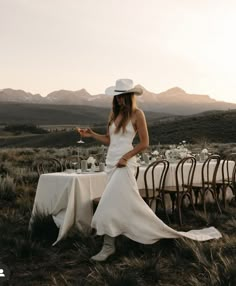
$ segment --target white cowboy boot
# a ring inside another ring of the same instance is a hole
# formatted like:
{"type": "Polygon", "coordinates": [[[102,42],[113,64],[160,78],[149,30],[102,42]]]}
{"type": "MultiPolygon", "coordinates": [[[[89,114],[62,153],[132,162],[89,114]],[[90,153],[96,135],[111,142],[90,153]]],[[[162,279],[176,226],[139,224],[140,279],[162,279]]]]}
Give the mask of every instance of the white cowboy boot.
{"type": "Polygon", "coordinates": [[[104,261],[111,255],[115,253],[115,238],[113,237],[107,236],[109,235],[104,235],[104,239],[103,246],[100,252],[94,256],[91,257],[92,260],[97,261],[104,261]]]}

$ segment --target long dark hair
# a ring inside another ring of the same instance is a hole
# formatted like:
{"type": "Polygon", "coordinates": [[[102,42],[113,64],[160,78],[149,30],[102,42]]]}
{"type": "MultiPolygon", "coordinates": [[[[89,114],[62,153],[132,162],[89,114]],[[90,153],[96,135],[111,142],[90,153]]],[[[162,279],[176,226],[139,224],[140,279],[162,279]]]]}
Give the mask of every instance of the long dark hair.
{"type": "Polygon", "coordinates": [[[114,96],[112,104],[112,110],[110,114],[108,125],[110,126],[112,122],[114,122],[119,114],[123,115],[121,120],[116,127],[115,133],[118,133],[122,127],[124,133],[127,124],[132,115],[132,114],[136,108],[136,99],[134,93],[126,93],[126,94],[119,95],[122,96],[124,100],[122,105],[119,105],[117,100],[116,96],[114,96]]]}

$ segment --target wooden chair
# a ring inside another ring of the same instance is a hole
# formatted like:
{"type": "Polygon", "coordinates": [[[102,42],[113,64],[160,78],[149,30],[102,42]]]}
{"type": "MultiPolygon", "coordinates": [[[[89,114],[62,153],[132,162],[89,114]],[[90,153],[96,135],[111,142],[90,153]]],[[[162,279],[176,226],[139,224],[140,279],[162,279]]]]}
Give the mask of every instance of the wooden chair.
{"type": "Polygon", "coordinates": [[[42,174],[56,172],[61,172],[63,171],[63,167],[61,163],[58,159],[54,158],[43,158],[45,159],[41,159],[37,164],[37,172],[39,176],[42,174]]]}
{"type": "Polygon", "coordinates": [[[140,167],[138,165],[137,167],[135,176],[136,182],[139,176],[140,167]]]}
{"type": "Polygon", "coordinates": [[[165,185],[166,177],[169,167],[169,163],[166,159],[162,159],[153,162],[146,167],[144,174],[144,182],[145,188],[143,189],[139,189],[139,192],[142,197],[147,204],[151,207],[152,207],[154,201],[156,203],[155,208],[156,206],[155,212],[157,215],[158,208],[158,204],[160,203],[164,211],[166,217],[169,223],[169,217],[166,210],[165,197],[165,193],[163,192],[165,185]],[[160,172],[156,172],[154,171],[158,168],[162,168],[160,172]]]}
{"type": "Polygon", "coordinates": [[[235,179],[236,175],[236,153],[232,153],[225,159],[223,161],[221,168],[222,180],[217,180],[216,183],[218,195],[218,200],[219,198],[220,192],[222,192],[222,195],[223,207],[226,208],[226,193],[230,188],[234,196],[235,199],[236,197],[236,187],[235,189],[236,183],[235,179]],[[230,166],[232,163],[234,164],[233,169],[234,170],[230,171],[230,166]]]}
{"type": "Polygon", "coordinates": [[[228,157],[228,159],[234,161],[234,165],[232,173],[231,185],[233,190],[234,198],[236,201],[236,153],[231,153],[228,157]]]}
{"type": "Polygon", "coordinates": [[[234,192],[234,197],[236,202],[236,161],[235,164],[233,171],[232,178],[232,184],[234,192]]]}
{"type": "Polygon", "coordinates": [[[179,224],[182,225],[182,208],[184,200],[186,197],[188,199],[195,213],[195,208],[193,198],[193,193],[192,186],[196,165],[196,161],[195,157],[191,156],[189,156],[180,160],[177,165],[175,171],[175,186],[167,186],[164,188],[164,192],[169,194],[171,198],[172,202],[172,215],[174,212],[176,206],[179,222],[179,224]]]}
{"type": "Polygon", "coordinates": [[[219,213],[222,213],[221,210],[218,200],[217,188],[216,181],[216,177],[220,162],[220,156],[215,154],[213,154],[208,157],[204,162],[202,166],[201,173],[201,183],[199,184],[193,184],[193,188],[195,195],[195,203],[197,206],[198,200],[198,195],[200,194],[204,209],[205,217],[206,215],[206,195],[210,193],[215,202],[218,209],[219,213]]]}
{"type": "MultiPolygon", "coordinates": [[[[92,204],[93,209],[93,213],[95,213],[97,207],[100,201],[101,197],[96,197],[98,198],[93,199],[92,204]]],[[[139,174],[139,166],[137,166],[135,177],[137,181],[139,174]]]]}

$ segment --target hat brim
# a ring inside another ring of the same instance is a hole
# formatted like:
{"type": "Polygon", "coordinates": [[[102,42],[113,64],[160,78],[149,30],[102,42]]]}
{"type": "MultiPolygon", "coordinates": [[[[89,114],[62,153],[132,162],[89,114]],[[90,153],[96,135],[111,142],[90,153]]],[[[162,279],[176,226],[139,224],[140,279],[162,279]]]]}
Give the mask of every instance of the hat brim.
{"type": "Polygon", "coordinates": [[[115,86],[110,86],[112,87],[108,87],[105,91],[105,94],[110,96],[114,96],[124,94],[132,93],[136,95],[137,96],[138,96],[142,95],[143,91],[141,88],[137,87],[135,87],[129,90],[125,91],[116,91],[116,90],[115,86]]]}

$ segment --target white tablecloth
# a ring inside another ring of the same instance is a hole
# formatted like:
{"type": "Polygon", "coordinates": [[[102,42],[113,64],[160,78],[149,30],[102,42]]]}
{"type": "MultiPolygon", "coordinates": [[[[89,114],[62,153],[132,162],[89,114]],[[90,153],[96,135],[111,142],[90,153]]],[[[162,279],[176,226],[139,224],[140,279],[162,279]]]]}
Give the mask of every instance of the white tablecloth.
{"type": "Polygon", "coordinates": [[[32,223],[34,214],[38,213],[52,214],[55,222],[60,229],[58,237],[55,243],[65,236],[71,227],[76,224],[80,230],[85,231],[89,228],[93,213],[92,208],[92,200],[96,197],[100,197],[107,183],[107,176],[105,172],[79,174],[73,173],[63,173],[56,173],[44,174],[40,176],[37,188],[32,214],[32,218],[30,223],[32,223]]]}
{"type": "MultiPolygon", "coordinates": [[[[165,185],[168,186],[175,186],[175,174],[176,168],[178,163],[172,163],[169,165],[169,169],[166,178],[165,185]]],[[[193,180],[193,184],[197,184],[201,183],[201,172],[203,163],[199,162],[197,162],[193,180]]],[[[146,167],[141,165],[138,180],[138,184],[139,188],[144,188],[144,180],[143,178],[146,167]]],[[[162,166],[157,166],[154,173],[155,174],[156,186],[157,186],[159,178],[160,173],[162,168],[162,166]]],[[[222,165],[223,161],[221,161],[218,170],[216,178],[216,180],[221,180],[222,178],[222,165]]],[[[210,179],[215,165],[215,163],[211,161],[210,166],[210,174],[209,172],[210,177],[210,179]]],[[[233,161],[230,161],[229,168],[229,172],[232,174],[234,163],[233,161]]],[[[151,183],[151,172],[148,172],[147,181],[151,183]]],[[[190,168],[190,164],[186,163],[184,167],[186,171],[190,168]]]]}
{"type": "MultiPolygon", "coordinates": [[[[176,168],[178,163],[172,163],[169,165],[169,169],[166,177],[165,186],[175,186],[175,176],[176,168]]],[[[201,184],[202,178],[202,173],[201,175],[203,163],[201,162],[197,162],[194,174],[193,180],[193,184],[201,184]]],[[[144,188],[145,188],[144,181],[144,173],[146,168],[147,167],[143,166],[140,169],[140,171],[138,179],[138,183],[139,189],[144,188]]],[[[163,166],[157,166],[154,173],[154,182],[156,187],[157,187],[160,179],[160,175],[162,167],[163,166]]],[[[222,180],[222,167],[223,159],[220,163],[216,177],[216,181],[222,180]]],[[[209,179],[213,175],[213,171],[216,163],[212,161],[209,166],[210,166],[209,171],[209,179]]],[[[165,199],[166,208],[170,209],[172,208],[172,204],[169,196],[168,195],[165,199]]],[[[153,187],[151,186],[152,178],[151,171],[149,171],[147,175],[148,188],[149,187],[153,187]]],[[[233,196],[231,189],[228,188],[226,194],[226,200],[231,200],[233,196]]],[[[230,161],[229,164],[229,174],[232,174],[233,170],[235,164],[234,161],[230,161]]],[[[212,198],[211,194],[207,194],[206,199],[206,201],[211,202],[213,202],[213,198],[212,198]]],[[[188,171],[190,167],[190,164],[186,163],[185,163],[184,167],[184,171],[188,171]]],[[[222,197],[222,193],[220,193],[220,200],[222,197]]],[[[206,171],[205,173],[205,178],[207,178],[206,171]]],[[[155,205],[153,205],[152,208],[155,209],[155,205]]],[[[226,171],[226,167],[225,165],[225,169],[226,171]]]]}
{"type": "MultiPolygon", "coordinates": [[[[97,197],[101,196],[105,188],[107,181],[107,176],[105,172],[86,173],[82,174],[60,172],[62,173],[56,173],[44,174],[40,176],[38,184],[30,223],[32,223],[34,215],[38,212],[48,214],[52,214],[55,222],[60,229],[58,237],[54,244],[64,237],[72,226],[76,225],[81,231],[85,232],[90,230],[90,225],[93,213],[92,206],[92,200],[97,197]]],[[[172,163],[167,174],[166,181],[166,185],[171,186],[175,186],[175,171],[177,164],[172,163]]],[[[141,165],[139,176],[137,181],[139,189],[144,188],[144,174],[146,167],[141,165]]],[[[202,163],[197,163],[194,179],[194,183],[201,183],[201,171],[202,163]]],[[[158,184],[159,175],[162,167],[157,167],[155,171],[155,179],[158,184]]],[[[222,179],[220,166],[217,176],[217,179],[222,179]]],[[[151,182],[151,173],[148,177],[148,181],[151,182]]]]}

